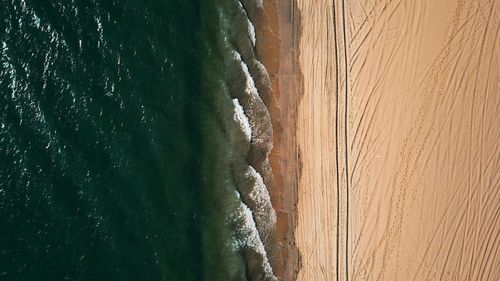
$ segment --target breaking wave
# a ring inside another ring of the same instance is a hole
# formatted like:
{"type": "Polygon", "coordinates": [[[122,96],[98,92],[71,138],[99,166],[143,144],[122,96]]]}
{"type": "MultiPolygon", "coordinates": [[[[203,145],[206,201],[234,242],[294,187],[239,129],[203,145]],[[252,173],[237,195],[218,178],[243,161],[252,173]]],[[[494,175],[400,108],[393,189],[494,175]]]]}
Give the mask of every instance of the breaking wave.
{"type": "Polygon", "coordinates": [[[268,91],[270,86],[270,79],[264,66],[258,59],[254,49],[257,43],[255,28],[249,16],[249,11],[255,12],[263,12],[262,4],[258,1],[235,1],[226,6],[231,24],[226,35],[219,43],[225,47],[228,51],[224,53],[225,76],[224,81],[227,92],[232,101],[232,113],[222,121],[224,129],[230,142],[228,146],[230,158],[228,163],[239,203],[232,207],[231,213],[226,219],[233,232],[230,247],[242,253],[246,267],[246,277],[250,280],[276,280],[266,250],[271,249],[272,236],[276,225],[276,214],[273,208],[267,185],[274,182],[269,163],[268,157],[272,147],[273,131],[270,113],[258,92],[262,91],[268,91]]]}

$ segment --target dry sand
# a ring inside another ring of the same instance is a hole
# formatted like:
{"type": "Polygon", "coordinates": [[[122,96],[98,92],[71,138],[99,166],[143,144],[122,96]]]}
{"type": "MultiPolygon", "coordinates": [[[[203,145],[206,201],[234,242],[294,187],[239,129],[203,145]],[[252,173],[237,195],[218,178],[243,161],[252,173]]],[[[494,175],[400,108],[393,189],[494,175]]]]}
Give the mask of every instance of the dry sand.
{"type": "MultiPolygon", "coordinates": [[[[296,244],[301,256],[301,267],[296,280],[314,281],[351,280],[500,280],[500,37],[500,1],[468,0],[343,0],[296,0],[296,7],[300,13],[302,32],[299,37],[290,36],[301,52],[297,56],[303,79],[292,86],[288,96],[282,87],[278,103],[282,107],[283,129],[290,125],[290,133],[278,142],[284,161],[300,157],[300,162],[292,162],[289,169],[281,169],[285,196],[293,197],[287,208],[293,208],[294,186],[298,164],[302,165],[298,187],[298,223],[294,231],[296,244]],[[301,88],[303,93],[293,96],[294,90],[301,88]]],[[[297,71],[289,65],[284,72],[297,71]]]]}

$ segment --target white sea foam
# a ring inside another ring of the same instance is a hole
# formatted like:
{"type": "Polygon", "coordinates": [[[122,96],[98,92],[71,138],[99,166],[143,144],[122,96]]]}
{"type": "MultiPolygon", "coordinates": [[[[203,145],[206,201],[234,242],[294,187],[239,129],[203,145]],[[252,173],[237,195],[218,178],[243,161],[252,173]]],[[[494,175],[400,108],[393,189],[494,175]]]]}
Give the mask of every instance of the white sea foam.
{"type": "Polygon", "coordinates": [[[241,6],[236,10],[232,10],[231,15],[238,17],[235,21],[235,29],[222,39],[224,46],[230,46],[230,42],[236,42],[235,48],[225,58],[225,63],[229,66],[226,80],[232,101],[232,107],[231,118],[225,119],[231,142],[233,144],[230,163],[234,182],[237,189],[237,198],[240,202],[227,218],[234,232],[233,240],[229,242],[234,249],[239,249],[247,263],[246,273],[248,280],[277,280],[273,273],[266,251],[274,248],[270,244],[276,224],[276,213],[273,207],[266,183],[273,182],[267,158],[272,147],[272,127],[271,118],[267,108],[260,96],[258,86],[265,93],[270,84],[266,69],[256,58],[255,49],[251,48],[256,46],[256,30],[245,8],[250,12],[261,11],[263,4],[261,0],[236,1],[241,6]],[[227,36],[236,36],[231,39],[227,36]]]}
{"type": "Polygon", "coordinates": [[[242,59],[240,53],[234,52],[235,59],[239,64],[244,77],[244,83],[242,93],[249,100],[241,103],[248,118],[253,132],[252,139],[252,143],[259,148],[259,150],[268,155],[272,147],[272,126],[270,116],[265,105],[260,96],[257,88],[247,65],[242,59]]]}
{"type": "Polygon", "coordinates": [[[251,42],[252,42],[253,47],[257,46],[256,45],[256,39],[255,28],[252,22],[248,18],[248,30],[251,42]]]}
{"type": "Polygon", "coordinates": [[[256,37],[255,28],[248,15],[241,1],[238,1],[240,8],[240,9],[245,16],[247,20],[248,30],[248,34],[250,38],[253,47],[257,46],[256,45],[256,37]]]}
{"type": "Polygon", "coordinates": [[[245,89],[243,89],[246,93],[259,96],[258,95],[258,91],[256,87],[253,79],[250,73],[247,65],[242,59],[241,54],[236,51],[233,51],[233,57],[235,61],[239,62],[240,65],[243,72],[245,76],[245,81],[246,85],[245,89]]]}
{"type": "MultiPolygon", "coordinates": [[[[241,204],[231,215],[230,219],[231,225],[235,226],[235,238],[233,246],[243,250],[246,254],[245,259],[250,263],[251,271],[258,275],[260,271],[264,275],[264,279],[254,276],[250,280],[277,280],[274,276],[266,254],[265,247],[269,243],[276,225],[276,214],[272,206],[271,199],[263,179],[259,172],[247,162],[248,147],[241,151],[235,147],[233,160],[232,164],[233,174],[236,183],[241,204]],[[257,266],[255,262],[262,263],[257,266]]],[[[230,130],[232,142],[241,144],[243,131],[246,144],[264,143],[273,140],[265,136],[271,131],[268,111],[259,96],[258,91],[247,66],[242,60],[241,55],[234,50],[232,61],[241,67],[236,73],[241,77],[233,82],[240,86],[233,88],[238,92],[232,100],[233,109],[232,118],[229,128],[239,128],[239,130],[230,130]]]]}
{"type": "Polygon", "coordinates": [[[271,199],[268,191],[263,181],[262,177],[253,167],[249,166],[246,175],[253,183],[250,191],[248,194],[249,199],[255,204],[255,208],[253,210],[254,219],[258,227],[260,233],[261,238],[265,241],[269,239],[272,232],[276,223],[276,216],[275,211],[272,206],[271,199]]]}
{"type": "MultiPolygon", "coordinates": [[[[244,130],[251,133],[251,139],[252,143],[261,146],[267,147],[266,154],[270,149],[272,138],[272,130],[269,113],[259,95],[256,86],[246,63],[242,60],[241,55],[234,50],[233,55],[235,61],[240,64],[241,70],[244,77],[243,99],[248,100],[242,104],[236,99],[232,99],[236,109],[235,119],[244,130]]],[[[250,206],[254,212],[254,216],[258,226],[259,230],[262,234],[262,238],[266,239],[276,222],[276,218],[274,210],[272,206],[269,194],[262,177],[253,167],[249,166],[242,171],[240,185],[245,185],[239,187],[244,191],[243,199],[248,201],[246,204],[250,206]]]]}
{"type": "Polygon", "coordinates": [[[265,275],[263,280],[278,280],[274,277],[272,268],[270,265],[264,246],[259,236],[255,223],[253,219],[251,210],[242,202],[239,207],[234,211],[230,218],[232,224],[240,226],[236,229],[232,247],[248,252],[253,252],[263,258],[261,266],[265,275]]]}
{"type": "Polygon", "coordinates": [[[239,103],[238,99],[233,99],[234,110],[234,120],[239,124],[245,135],[248,142],[250,142],[252,134],[251,126],[247,117],[244,113],[243,107],[239,103]]]}
{"type": "Polygon", "coordinates": [[[253,79],[249,71],[247,64],[241,59],[241,55],[238,53],[237,59],[240,63],[246,79],[246,87],[245,91],[250,94],[253,95],[259,95],[253,79]]]}

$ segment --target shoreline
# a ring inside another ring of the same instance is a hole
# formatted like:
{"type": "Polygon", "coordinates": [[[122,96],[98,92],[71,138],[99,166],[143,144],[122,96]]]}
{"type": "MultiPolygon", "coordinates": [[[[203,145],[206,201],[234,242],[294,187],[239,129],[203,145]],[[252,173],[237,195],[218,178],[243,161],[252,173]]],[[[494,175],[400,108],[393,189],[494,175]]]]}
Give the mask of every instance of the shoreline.
{"type": "Polygon", "coordinates": [[[276,231],[274,236],[272,253],[268,253],[276,276],[281,280],[295,280],[299,271],[300,263],[299,253],[295,243],[294,233],[297,225],[297,215],[298,187],[300,175],[300,160],[297,139],[297,127],[298,109],[302,88],[302,77],[298,63],[298,41],[300,29],[300,18],[294,1],[277,0],[264,2],[264,16],[255,22],[258,41],[256,48],[260,59],[265,66],[271,80],[272,89],[271,93],[264,95],[263,100],[269,110],[273,127],[273,148],[269,156],[274,182],[269,188],[271,198],[277,217],[276,231]]]}

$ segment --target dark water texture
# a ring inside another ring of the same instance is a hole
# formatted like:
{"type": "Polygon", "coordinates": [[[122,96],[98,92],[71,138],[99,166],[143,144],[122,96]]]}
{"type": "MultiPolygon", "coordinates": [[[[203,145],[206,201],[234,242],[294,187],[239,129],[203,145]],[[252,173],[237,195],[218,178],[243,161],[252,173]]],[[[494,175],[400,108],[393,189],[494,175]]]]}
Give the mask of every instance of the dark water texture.
{"type": "Polygon", "coordinates": [[[200,3],[196,1],[172,0],[70,1],[0,0],[0,280],[202,280],[210,254],[202,253],[202,220],[206,218],[202,202],[204,138],[200,111],[202,99],[201,64],[203,53],[200,32],[200,3]]]}

